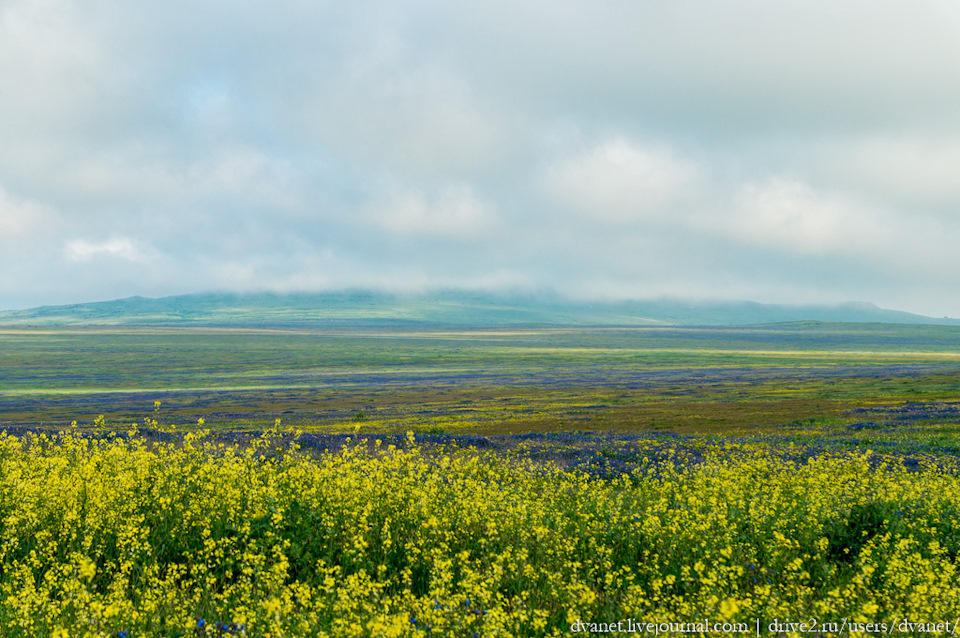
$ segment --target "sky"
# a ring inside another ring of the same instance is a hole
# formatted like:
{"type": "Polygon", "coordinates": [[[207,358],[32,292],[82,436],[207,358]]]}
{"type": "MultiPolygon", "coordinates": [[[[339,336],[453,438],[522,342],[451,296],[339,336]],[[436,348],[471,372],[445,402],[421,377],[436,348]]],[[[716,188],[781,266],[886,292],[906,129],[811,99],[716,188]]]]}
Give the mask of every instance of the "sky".
{"type": "Polygon", "coordinates": [[[473,0],[311,1],[195,0],[0,0],[0,309],[210,291],[305,291],[362,288],[404,292],[437,289],[549,291],[584,299],[696,298],[785,303],[866,302],[929,315],[960,317],[960,3],[944,0],[724,0],[473,0]]]}

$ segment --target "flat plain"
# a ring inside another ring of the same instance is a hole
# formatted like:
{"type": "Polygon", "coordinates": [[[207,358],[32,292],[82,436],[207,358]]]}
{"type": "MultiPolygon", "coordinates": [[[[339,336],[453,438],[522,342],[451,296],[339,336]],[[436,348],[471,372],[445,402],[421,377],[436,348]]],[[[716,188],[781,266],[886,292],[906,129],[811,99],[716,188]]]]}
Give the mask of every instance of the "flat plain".
{"type": "Polygon", "coordinates": [[[330,325],[5,327],[0,333],[0,476],[0,636],[558,636],[649,623],[633,633],[798,635],[800,623],[822,635],[917,633],[960,616],[960,522],[960,327],[926,325],[791,323],[741,327],[467,326],[360,321],[330,325]]]}
{"type": "Polygon", "coordinates": [[[166,423],[188,428],[202,416],[210,429],[265,429],[278,419],[295,430],[331,432],[403,432],[495,435],[557,431],[673,432],[680,434],[736,436],[793,436],[813,424],[834,437],[859,439],[869,420],[872,439],[920,445],[932,437],[949,444],[951,429],[932,415],[949,417],[960,398],[960,327],[800,323],[728,328],[450,327],[356,323],[329,327],[138,327],[10,328],[0,330],[0,427],[59,429],[76,420],[82,428],[101,415],[118,428],[153,414],[156,400],[166,423]]]}

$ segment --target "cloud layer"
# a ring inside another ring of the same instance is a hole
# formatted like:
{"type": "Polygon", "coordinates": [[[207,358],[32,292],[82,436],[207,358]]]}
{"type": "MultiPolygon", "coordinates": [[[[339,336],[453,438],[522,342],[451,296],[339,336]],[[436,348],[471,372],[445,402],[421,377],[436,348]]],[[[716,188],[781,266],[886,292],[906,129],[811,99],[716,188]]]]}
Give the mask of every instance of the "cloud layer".
{"type": "Polygon", "coordinates": [[[960,61],[960,7],[934,0],[779,3],[741,0],[715,5],[699,2],[469,2],[405,1],[229,3],[7,0],[0,9],[0,308],[208,290],[300,290],[362,286],[406,290],[442,287],[553,289],[584,297],[709,296],[796,303],[862,300],[927,314],[960,316],[960,185],[960,86],[952,80],[960,61]]]}

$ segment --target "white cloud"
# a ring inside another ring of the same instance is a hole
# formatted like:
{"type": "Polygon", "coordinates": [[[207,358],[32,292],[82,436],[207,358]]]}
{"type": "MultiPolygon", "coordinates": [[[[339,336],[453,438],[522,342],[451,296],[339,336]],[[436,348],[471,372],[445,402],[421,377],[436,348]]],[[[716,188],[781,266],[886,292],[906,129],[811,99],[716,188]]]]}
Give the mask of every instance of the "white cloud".
{"type": "Polygon", "coordinates": [[[89,22],[86,8],[68,0],[12,0],[0,4],[0,76],[13,95],[6,93],[4,100],[0,101],[0,129],[16,134],[18,128],[31,132],[47,130],[62,132],[69,121],[75,123],[91,115],[90,110],[98,97],[97,93],[107,78],[109,68],[103,48],[89,22]]]}
{"type": "Polygon", "coordinates": [[[593,220],[617,223],[626,223],[667,218],[678,213],[678,208],[689,202],[698,180],[698,171],[693,163],[680,158],[669,151],[638,146],[619,137],[599,144],[583,153],[562,159],[548,168],[543,179],[547,193],[556,202],[577,214],[593,220]]]}
{"type": "MultiPolygon", "coordinates": [[[[811,271],[819,267],[817,260],[860,273],[860,280],[875,280],[870,284],[882,289],[884,284],[898,286],[910,280],[915,283],[952,280],[960,264],[960,254],[956,250],[956,243],[960,236],[960,219],[940,218],[883,206],[823,188],[818,189],[796,179],[774,178],[761,182],[742,185],[731,201],[729,212],[709,219],[706,224],[713,233],[768,252],[780,253],[785,259],[797,257],[807,260],[811,271]]],[[[814,280],[829,291],[831,283],[818,276],[814,280]]],[[[793,273],[794,278],[803,279],[803,273],[793,273]]]]}
{"type": "Polygon", "coordinates": [[[91,241],[84,239],[79,239],[68,241],[64,249],[64,257],[71,262],[87,262],[103,258],[109,258],[138,263],[146,263],[154,260],[157,255],[155,250],[150,246],[131,238],[117,236],[101,241],[91,241]]]}
{"type": "Polygon", "coordinates": [[[205,196],[226,196],[247,202],[269,207],[274,213],[296,209],[301,205],[298,195],[297,170],[286,161],[249,148],[230,148],[193,167],[188,172],[188,181],[195,191],[205,196]]]}
{"type": "Polygon", "coordinates": [[[296,184],[296,170],[282,159],[272,157],[255,149],[240,147],[213,149],[203,157],[192,162],[186,162],[172,153],[153,151],[136,146],[89,156],[84,162],[75,164],[54,178],[61,189],[93,202],[110,204],[150,202],[170,206],[211,198],[223,201],[242,202],[246,205],[269,206],[273,212],[291,211],[300,206],[296,184]]]}
{"type": "Polygon", "coordinates": [[[831,179],[870,194],[877,199],[894,202],[918,212],[957,214],[960,210],[960,182],[956,179],[960,172],[960,139],[954,133],[933,138],[925,132],[872,134],[872,135],[824,143],[812,151],[813,171],[825,179],[831,179]]]}
{"type": "Polygon", "coordinates": [[[742,0],[720,3],[678,2],[514,2],[491,0],[471,11],[438,8],[455,26],[443,32],[442,42],[457,51],[492,86],[508,85],[518,99],[534,102],[537,108],[575,110],[583,119],[631,121],[655,127],[667,124],[682,134],[696,133],[701,139],[717,140],[832,129],[836,132],[909,121],[952,122],[960,102],[960,89],[949,79],[960,60],[956,37],[960,7],[938,0],[920,0],[911,3],[854,1],[840,4],[823,0],[789,3],[742,0]]]}
{"type": "Polygon", "coordinates": [[[57,216],[51,209],[36,202],[23,200],[12,197],[0,186],[0,245],[6,250],[11,250],[18,247],[22,248],[25,241],[40,239],[56,229],[57,216]]]}
{"type": "Polygon", "coordinates": [[[877,220],[866,211],[836,197],[825,196],[796,180],[774,179],[763,183],[744,186],[736,202],[729,229],[735,237],[756,245],[812,255],[821,255],[858,248],[873,242],[882,231],[877,220]]]}
{"type": "Polygon", "coordinates": [[[439,62],[419,60],[411,42],[409,47],[398,45],[394,33],[373,31],[366,39],[351,44],[341,65],[327,80],[310,87],[316,93],[303,104],[303,120],[315,139],[344,157],[406,174],[457,177],[485,169],[501,157],[508,142],[508,126],[487,97],[474,89],[466,75],[439,62]]]}
{"type": "Polygon", "coordinates": [[[379,206],[373,217],[374,222],[381,228],[391,233],[406,235],[439,236],[464,239],[475,239],[479,236],[487,236],[497,225],[497,217],[492,207],[480,199],[469,186],[460,184],[442,186],[433,196],[420,190],[406,189],[395,193],[379,206]]]}

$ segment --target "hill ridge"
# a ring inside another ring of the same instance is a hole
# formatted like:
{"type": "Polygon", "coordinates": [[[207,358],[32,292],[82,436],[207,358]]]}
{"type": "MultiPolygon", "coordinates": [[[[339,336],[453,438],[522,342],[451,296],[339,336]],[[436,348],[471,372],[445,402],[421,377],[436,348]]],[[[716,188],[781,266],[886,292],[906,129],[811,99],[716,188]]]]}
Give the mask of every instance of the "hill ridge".
{"type": "Polygon", "coordinates": [[[525,294],[446,290],[417,294],[396,294],[371,290],[353,289],[336,291],[279,293],[273,292],[243,293],[220,292],[198,293],[153,298],[137,295],[119,299],[74,304],[52,305],[0,312],[0,325],[236,325],[353,322],[480,325],[717,326],[778,324],[796,322],[921,324],[960,325],[960,319],[940,318],[881,308],[870,302],[851,302],[829,305],[777,304],[733,300],[707,301],[662,298],[658,299],[609,301],[568,299],[553,293],[525,294]]]}

